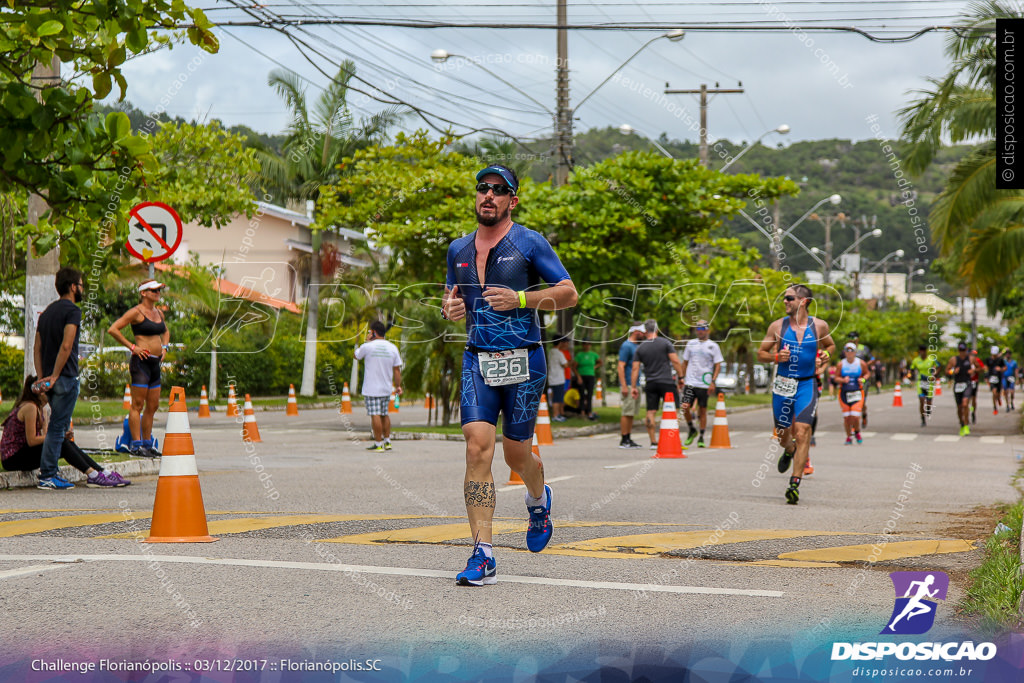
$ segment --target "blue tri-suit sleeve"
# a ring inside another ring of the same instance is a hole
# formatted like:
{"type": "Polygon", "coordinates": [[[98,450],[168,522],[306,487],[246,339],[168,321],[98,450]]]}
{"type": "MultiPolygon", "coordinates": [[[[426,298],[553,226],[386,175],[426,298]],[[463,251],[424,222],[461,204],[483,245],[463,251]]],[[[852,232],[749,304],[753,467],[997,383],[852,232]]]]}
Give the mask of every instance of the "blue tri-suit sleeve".
{"type": "Polygon", "coordinates": [[[530,250],[529,258],[540,277],[550,286],[564,280],[571,280],[570,276],[551,246],[545,238],[535,231],[526,231],[529,236],[530,250]]]}
{"type": "Polygon", "coordinates": [[[455,270],[453,266],[454,254],[454,242],[448,247],[446,258],[447,269],[446,276],[446,287],[450,290],[456,285],[455,276],[455,270]]]}

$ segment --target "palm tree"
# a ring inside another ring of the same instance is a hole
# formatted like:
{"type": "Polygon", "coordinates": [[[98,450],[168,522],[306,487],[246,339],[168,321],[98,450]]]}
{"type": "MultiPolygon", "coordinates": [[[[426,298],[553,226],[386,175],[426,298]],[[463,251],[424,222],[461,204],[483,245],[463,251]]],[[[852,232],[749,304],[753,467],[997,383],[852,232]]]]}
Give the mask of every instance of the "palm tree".
{"type": "MultiPolygon", "coordinates": [[[[267,81],[285,101],[291,113],[282,155],[278,156],[265,151],[258,151],[263,189],[283,201],[317,201],[322,185],[331,183],[341,172],[339,165],[342,159],[360,148],[380,141],[400,114],[396,109],[388,109],[355,125],[346,102],[349,81],[355,72],[355,63],[345,60],[333,80],[317,99],[310,112],[304,87],[299,76],[289,70],[273,70],[267,81]]],[[[319,226],[314,222],[311,226],[312,255],[309,270],[310,294],[307,299],[307,330],[300,395],[311,396],[315,393],[316,351],[321,275],[334,275],[323,271],[320,250],[322,231],[331,226],[319,226]]]]}
{"type": "Polygon", "coordinates": [[[932,208],[929,216],[934,240],[973,293],[996,297],[1010,277],[1024,262],[1024,191],[996,189],[996,64],[995,23],[997,19],[1022,18],[1021,10],[999,0],[989,0],[970,5],[947,42],[945,52],[953,63],[945,77],[928,79],[933,87],[916,92],[920,96],[900,112],[904,136],[910,143],[905,162],[911,172],[921,172],[929,165],[946,140],[956,143],[980,142],[979,146],[957,164],[932,208]]]}

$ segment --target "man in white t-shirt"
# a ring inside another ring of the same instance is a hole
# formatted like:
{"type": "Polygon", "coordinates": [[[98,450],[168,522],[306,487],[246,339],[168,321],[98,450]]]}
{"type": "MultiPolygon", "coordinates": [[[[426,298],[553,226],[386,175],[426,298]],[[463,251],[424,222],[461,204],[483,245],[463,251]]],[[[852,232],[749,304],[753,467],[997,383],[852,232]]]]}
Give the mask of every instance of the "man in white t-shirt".
{"type": "Polygon", "coordinates": [[[709,339],[709,327],[706,321],[701,320],[695,324],[696,338],[688,341],[682,354],[682,369],[684,376],[684,385],[681,403],[681,407],[689,428],[689,432],[685,444],[690,445],[698,435],[698,431],[694,424],[691,408],[695,400],[699,408],[699,433],[698,447],[705,447],[704,436],[707,420],[707,404],[709,394],[713,394],[723,358],[721,351],[717,343],[709,339]]]}
{"type": "Polygon", "coordinates": [[[390,437],[391,425],[388,410],[388,404],[391,394],[402,395],[401,368],[403,364],[398,348],[392,343],[384,339],[386,328],[381,321],[373,321],[368,325],[367,342],[355,349],[355,358],[364,361],[364,374],[361,389],[367,412],[371,419],[374,442],[367,450],[381,452],[392,449],[390,437]]]}
{"type": "Polygon", "coordinates": [[[567,420],[563,414],[564,404],[564,397],[566,389],[565,368],[570,364],[562,351],[568,347],[568,342],[567,338],[560,338],[552,345],[547,356],[547,376],[548,390],[551,394],[551,420],[555,422],[563,422],[567,420]]]}

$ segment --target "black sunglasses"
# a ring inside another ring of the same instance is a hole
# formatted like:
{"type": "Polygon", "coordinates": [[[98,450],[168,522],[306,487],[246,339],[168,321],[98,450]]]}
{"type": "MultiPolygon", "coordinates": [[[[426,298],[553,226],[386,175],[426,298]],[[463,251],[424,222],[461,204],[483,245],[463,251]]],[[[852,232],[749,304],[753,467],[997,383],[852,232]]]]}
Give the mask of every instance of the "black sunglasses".
{"type": "Polygon", "coordinates": [[[790,301],[794,301],[798,299],[798,297],[791,295],[787,295],[783,297],[784,300],[788,302],[790,301]]]}
{"type": "Polygon", "coordinates": [[[477,193],[486,194],[488,190],[492,191],[495,196],[503,196],[516,193],[510,187],[504,184],[480,182],[476,186],[477,193]]]}

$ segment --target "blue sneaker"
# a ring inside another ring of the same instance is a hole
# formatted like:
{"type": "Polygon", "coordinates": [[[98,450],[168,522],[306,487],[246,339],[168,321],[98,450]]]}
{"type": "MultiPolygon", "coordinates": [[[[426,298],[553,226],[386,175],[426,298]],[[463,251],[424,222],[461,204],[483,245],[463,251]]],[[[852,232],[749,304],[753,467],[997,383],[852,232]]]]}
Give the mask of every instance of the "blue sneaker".
{"type": "Polygon", "coordinates": [[[551,537],[553,529],[550,519],[550,515],[552,500],[552,493],[550,487],[545,484],[545,491],[547,495],[548,503],[547,507],[542,506],[528,507],[530,519],[527,531],[527,547],[532,552],[540,552],[545,548],[551,537]]]}
{"type": "Polygon", "coordinates": [[[470,585],[477,586],[496,584],[496,562],[494,558],[487,558],[483,550],[477,545],[472,556],[469,560],[465,570],[456,576],[457,585],[466,586],[470,585]]]}
{"type": "Polygon", "coordinates": [[[37,488],[43,490],[64,490],[74,488],[74,484],[66,480],[58,474],[51,477],[40,479],[37,484],[37,488]]]}

